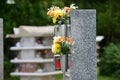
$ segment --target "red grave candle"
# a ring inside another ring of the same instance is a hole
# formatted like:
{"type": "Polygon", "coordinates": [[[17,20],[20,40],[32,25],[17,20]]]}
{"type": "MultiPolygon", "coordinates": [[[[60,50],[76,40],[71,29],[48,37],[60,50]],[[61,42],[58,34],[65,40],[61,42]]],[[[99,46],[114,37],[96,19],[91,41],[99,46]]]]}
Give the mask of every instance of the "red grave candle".
{"type": "Polygon", "coordinates": [[[61,70],[60,57],[59,55],[56,55],[54,56],[55,60],[55,70],[61,70]]]}

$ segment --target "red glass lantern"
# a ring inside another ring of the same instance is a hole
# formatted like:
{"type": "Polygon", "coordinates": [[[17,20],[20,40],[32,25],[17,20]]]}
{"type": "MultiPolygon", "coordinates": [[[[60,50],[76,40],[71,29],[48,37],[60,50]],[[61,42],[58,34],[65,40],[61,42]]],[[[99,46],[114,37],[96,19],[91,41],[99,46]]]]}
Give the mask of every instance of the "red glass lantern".
{"type": "Polygon", "coordinates": [[[56,54],[58,55],[54,55],[55,66],[55,70],[61,70],[61,66],[60,59],[60,55],[56,54]]]}

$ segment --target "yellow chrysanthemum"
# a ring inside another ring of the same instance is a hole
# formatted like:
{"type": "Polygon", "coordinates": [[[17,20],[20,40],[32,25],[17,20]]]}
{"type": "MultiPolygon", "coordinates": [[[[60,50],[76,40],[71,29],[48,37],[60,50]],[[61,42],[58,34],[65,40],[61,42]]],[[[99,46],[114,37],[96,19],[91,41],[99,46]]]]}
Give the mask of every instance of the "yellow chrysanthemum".
{"type": "Polygon", "coordinates": [[[53,23],[56,23],[57,22],[57,18],[58,20],[59,18],[64,16],[64,12],[61,10],[57,10],[54,12],[53,23]]]}
{"type": "Polygon", "coordinates": [[[56,10],[54,16],[54,17],[58,18],[59,17],[63,17],[64,16],[64,12],[61,10],[56,10]]]}
{"type": "Polygon", "coordinates": [[[61,50],[61,45],[58,43],[54,43],[56,44],[53,44],[52,48],[52,52],[55,54],[59,53],[61,50]]]}
{"type": "Polygon", "coordinates": [[[53,19],[53,20],[54,25],[57,21],[57,18],[55,16],[53,19]]]}

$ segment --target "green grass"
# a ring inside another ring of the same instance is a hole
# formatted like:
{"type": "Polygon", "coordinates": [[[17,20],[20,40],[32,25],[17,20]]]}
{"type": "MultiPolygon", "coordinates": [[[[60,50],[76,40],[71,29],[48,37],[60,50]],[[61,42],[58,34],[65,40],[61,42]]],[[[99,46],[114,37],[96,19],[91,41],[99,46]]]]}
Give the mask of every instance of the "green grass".
{"type": "Polygon", "coordinates": [[[97,78],[97,80],[116,80],[111,77],[98,75],[97,78]]]}
{"type": "Polygon", "coordinates": [[[112,77],[100,75],[99,72],[99,68],[97,68],[97,80],[116,80],[112,78],[112,77]]]}
{"type": "Polygon", "coordinates": [[[63,79],[63,75],[61,74],[57,74],[59,75],[55,75],[55,79],[53,80],[63,80],[62,77],[63,79]]]}
{"type": "MultiPolygon", "coordinates": [[[[105,76],[97,75],[97,80],[116,80],[111,77],[105,76]]],[[[55,75],[55,79],[53,80],[64,80],[61,78],[63,78],[62,74],[58,75],[55,75]]]]}

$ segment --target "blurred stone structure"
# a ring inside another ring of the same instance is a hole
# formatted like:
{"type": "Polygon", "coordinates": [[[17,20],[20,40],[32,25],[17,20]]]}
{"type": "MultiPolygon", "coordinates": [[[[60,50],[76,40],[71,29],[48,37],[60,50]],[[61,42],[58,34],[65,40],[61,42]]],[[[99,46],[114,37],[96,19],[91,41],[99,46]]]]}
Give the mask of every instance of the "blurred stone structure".
{"type": "Polygon", "coordinates": [[[19,39],[15,45],[11,47],[10,46],[10,50],[17,52],[18,54],[15,58],[10,61],[12,63],[19,64],[16,68],[16,70],[15,71],[10,73],[11,76],[20,76],[20,80],[54,80],[54,75],[58,74],[62,74],[62,71],[55,71],[54,62],[53,56],[51,50],[53,40],[53,36],[54,28],[53,26],[38,26],[40,27],[34,26],[21,26],[18,28],[14,28],[14,34],[10,34],[6,35],[6,37],[15,38],[13,39],[19,38],[19,39]]]}
{"type": "Polygon", "coordinates": [[[3,80],[3,19],[0,18],[0,80],[3,80]]]}

